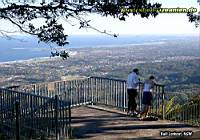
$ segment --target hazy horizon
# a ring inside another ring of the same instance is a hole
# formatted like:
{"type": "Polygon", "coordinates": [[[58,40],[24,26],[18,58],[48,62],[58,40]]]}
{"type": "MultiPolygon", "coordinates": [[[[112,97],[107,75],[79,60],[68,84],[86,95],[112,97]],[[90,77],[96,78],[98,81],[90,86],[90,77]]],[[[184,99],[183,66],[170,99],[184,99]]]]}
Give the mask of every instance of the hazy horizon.
{"type": "Polygon", "coordinates": [[[49,45],[42,42],[38,44],[38,40],[36,37],[28,36],[19,36],[12,40],[13,39],[9,40],[1,38],[0,39],[1,44],[0,51],[4,53],[2,53],[0,58],[0,62],[14,61],[19,60],[26,60],[41,57],[49,57],[51,53],[51,51],[59,50],[63,50],[63,49],[68,51],[71,49],[88,48],[92,48],[119,47],[124,47],[149,46],[154,45],[159,46],[166,45],[169,41],[184,40],[189,39],[195,41],[197,44],[199,41],[199,47],[200,45],[200,40],[198,36],[192,35],[122,35],[117,38],[105,35],[70,35],[68,38],[69,44],[64,46],[65,47],[60,47],[54,44],[49,45]]]}

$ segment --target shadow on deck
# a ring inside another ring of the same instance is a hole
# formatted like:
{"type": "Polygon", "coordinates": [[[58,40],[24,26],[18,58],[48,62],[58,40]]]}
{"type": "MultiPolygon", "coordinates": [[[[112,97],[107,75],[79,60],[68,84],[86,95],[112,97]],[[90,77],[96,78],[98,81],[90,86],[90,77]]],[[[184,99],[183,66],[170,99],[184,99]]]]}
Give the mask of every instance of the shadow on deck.
{"type": "Polygon", "coordinates": [[[112,112],[111,110],[105,110],[101,108],[96,108],[88,107],[84,106],[86,107],[81,107],[72,109],[72,128],[73,138],[78,139],[95,139],[99,140],[106,139],[120,139],[118,140],[127,139],[182,139],[199,139],[200,137],[200,133],[199,128],[193,127],[192,126],[176,122],[170,121],[161,120],[155,121],[140,121],[139,119],[126,116],[126,115],[121,112],[117,111],[112,112]],[[172,132],[176,131],[177,132],[192,131],[193,133],[192,137],[174,136],[166,137],[160,136],[160,131],[168,131],[172,132]]]}

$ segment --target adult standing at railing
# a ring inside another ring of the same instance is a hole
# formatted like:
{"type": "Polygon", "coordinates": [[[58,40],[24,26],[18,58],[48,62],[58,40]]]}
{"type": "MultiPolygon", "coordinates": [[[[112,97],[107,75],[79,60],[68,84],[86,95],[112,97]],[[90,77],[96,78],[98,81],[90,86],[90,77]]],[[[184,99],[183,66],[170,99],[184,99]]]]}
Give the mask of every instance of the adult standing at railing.
{"type": "Polygon", "coordinates": [[[128,101],[128,110],[127,114],[130,115],[136,115],[139,113],[136,110],[137,106],[136,99],[137,93],[138,95],[137,91],[137,87],[139,83],[139,76],[138,78],[139,73],[139,69],[135,68],[131,73],[129,73],[127,81],[127,85],[128,101]]]}

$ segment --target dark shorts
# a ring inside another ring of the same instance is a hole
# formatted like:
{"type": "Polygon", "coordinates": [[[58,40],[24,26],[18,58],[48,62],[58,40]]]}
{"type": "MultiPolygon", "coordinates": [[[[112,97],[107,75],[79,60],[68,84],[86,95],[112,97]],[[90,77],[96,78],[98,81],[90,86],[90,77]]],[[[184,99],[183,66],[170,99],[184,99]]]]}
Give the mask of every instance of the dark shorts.
{"type": "Polygon", "coordinates": [[[144,92],[143,95],[142,104],[151,106],[152,104],[153,97],[151,92],[144,92]]]}

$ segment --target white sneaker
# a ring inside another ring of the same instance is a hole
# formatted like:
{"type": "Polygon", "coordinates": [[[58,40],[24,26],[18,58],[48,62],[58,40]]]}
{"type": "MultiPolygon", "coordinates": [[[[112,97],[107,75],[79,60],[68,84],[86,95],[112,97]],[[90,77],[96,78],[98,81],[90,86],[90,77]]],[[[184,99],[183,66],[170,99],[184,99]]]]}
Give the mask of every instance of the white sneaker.
{"type": "Polygon", "coordinates": [[[127,112],[127,115],[131,115],[133,113],[131,112],[127,112]]]}
{"type": "Polygon", "coordinates": [[[135,111],[134,110],[133,114],[138,115],[139,113],[135,111]]]}
{"type": "Polygon", "coordinates": [[[141,118],[141,115],[139,114],[136,116],[139,118],[141,118]]]}

